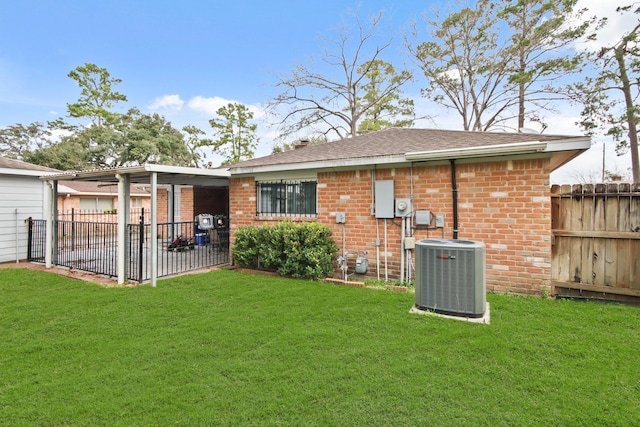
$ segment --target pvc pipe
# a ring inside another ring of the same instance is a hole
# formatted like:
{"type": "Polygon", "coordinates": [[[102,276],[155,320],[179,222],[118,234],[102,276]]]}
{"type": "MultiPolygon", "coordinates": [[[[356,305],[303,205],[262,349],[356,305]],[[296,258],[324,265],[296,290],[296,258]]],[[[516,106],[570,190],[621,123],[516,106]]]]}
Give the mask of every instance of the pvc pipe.
{"type": "Polygon", "coordinates": [[[380,240],[379,225],[379,221],[377,217],[376,220],[376,264],[377,276],[377,280],[380,281],[380,240]]]}
{"type": "Polygon", "coordinates": [[[387,220],[385,217],[384,224],[384,251],[385,271],[385,282],[388,282],[388,270],[387,263],[388,259],[387,236],[387,220]]]}
{"type": "Polygon", "coordinates": [[[405,216],[403,216],[401,222],[401,246],[400,250],[401,254],[400,273],[400,279],[401,283],[404,283],[405,279],[405,250],[404,246],[405,234],[405,224],[406,220],[405,216]]]}
{"type": "Polygon", "coordinates": [[[19,263],[19,227],[18,214],[18,210],[16,207],[15,212],[15,247],[16,263],[19,263]]]}

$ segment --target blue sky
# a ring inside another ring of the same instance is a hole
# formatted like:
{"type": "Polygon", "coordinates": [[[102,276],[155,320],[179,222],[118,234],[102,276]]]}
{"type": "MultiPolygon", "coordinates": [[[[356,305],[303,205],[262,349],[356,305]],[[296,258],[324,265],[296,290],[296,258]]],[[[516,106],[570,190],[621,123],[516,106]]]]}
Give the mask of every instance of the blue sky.
{"type": "MultiPolygon", "coordinates": [[[[114,88],[128,97],[128,102],[118,104],[122,112],[135,106],[145,113],[159,112],[178,128],[190,123],[210,132],[208,121],[219,107],[230,102],[239,102],[254,108],[259,119],[260,106],[277,95],[275,74],[289,72],[296,64],[309,64],[321,57],[325,44],[321,39],[335,37],[335,28],[342,22],[352,22],[348,13],[360,5],[361,17],[384,10],[391,23],[384,25],[384,36],[393,35],[395,43],[385,52],[384,59],[399,65],[409,60],[403,48],[402,39],[411,20],[419,20],[423,12],[444,2],[409,0],[385,1],[381,0],[351,1],[328,0],[288,1],[215,1],[81,0],[35,1],[26,0],[5,3],[0,14],[0,127],[20,123],[45,122],[66,115],[66,104],[79,99],[79,88],[67,75],[74,67],[87,63],[96,63],[124,82],[114,88]]],[[[579,130],[574,124],[577,112],[567,109],[563,117],[553,117],[549,133],[579,134],[579,130]]],[[[260,145],[256,155],[270,154],[273,144],[273,130],[264,123],[259,123],[260,145]]],[[[590,158],[584,157],[571,168],[587,169],[601,162],[602,144],[590,158]]],[[[460,128],[456,120],[437,111],[427,111],[438,116],[437,126],[443,128],[460,128]]],[[[606,1],[591,0],[584,3],[596,14],[601,14],[606,1]]],[[[420,81],[405,94],[419,100],[420,81]]],[[[607,167],[626,169],[625,161],[607,167]]],[[[433,123],[418,123],[417,127],[434,127],[433,123]]],[[[429,108],[418,102],[419,108],[429,108]]]]}

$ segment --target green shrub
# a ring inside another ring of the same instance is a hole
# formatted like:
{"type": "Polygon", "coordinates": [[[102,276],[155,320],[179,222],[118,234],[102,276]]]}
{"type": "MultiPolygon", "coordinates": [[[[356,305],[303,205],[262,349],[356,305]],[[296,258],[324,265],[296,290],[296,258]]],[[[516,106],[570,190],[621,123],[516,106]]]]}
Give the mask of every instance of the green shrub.
{"type": "Polygon", "coordinates": [[[232,249],[234,263],[240,267],[261,269],[275,271],[284,276],[316,280],[332,275],[334,268],[334,260],[339,249],[331,236],[331,230],[326,226],[315,223],[296,223],[285,221],[272,225],[239,227],[235,232],[235,243],[232,249]]]}

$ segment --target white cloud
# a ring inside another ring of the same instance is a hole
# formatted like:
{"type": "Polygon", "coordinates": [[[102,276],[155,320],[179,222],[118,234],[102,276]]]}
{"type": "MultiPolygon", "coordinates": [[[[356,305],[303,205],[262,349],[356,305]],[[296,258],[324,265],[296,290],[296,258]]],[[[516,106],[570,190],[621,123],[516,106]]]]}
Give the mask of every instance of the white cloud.
{"type": "Polygon", "coordinates": [[[189,101],[187,105],[191,109],[199,112],[204,113],[210,116],[214,116],[219,108],[223,107],[231,103],[236,103],[236,101],[230,100],[225,99],[220,97],[208,97],[196,96],[189,101]]]}
{"type": "Polygon", "coordinates": [[[184,102],[179,95],[175,94],[176,95],[166,95],[156,98],[151,105],[148,106],[149,109],[153,111],[162,109],[177,110],[181,110],[184,102]]]}
{"type": "MultiPolygon", "coordinates": [[[[187,105],[191,109],[205,114],[209,116],[215,116],[218,109],[234,103],[241,104],[241,102],[227,99],[215,96],[216,97],[208,97],[196,96],[189,101],[187,105]]],[[[247,107],[249,111],[253,113],[255,121],[265,118],[266,114],[264,108],[260,105],[250,105],[242,104],[247,107]]]]}
{"type": "Polygon", "coordinates": [[[606,0],[579,0],[575,9],[586,8],[589,10],[583,16],[588,17],[596,16],[599,18],[607,18],[607,24],[597,32],[598,36],[596,41],[585,43],[589,49],[596,50],[605,46],[611,46],[621,39],[622,36],[630,31],[637,23],[638,16],[630,11],[623,14],[616,12],[616,8],[622,4],[606,0]]]}

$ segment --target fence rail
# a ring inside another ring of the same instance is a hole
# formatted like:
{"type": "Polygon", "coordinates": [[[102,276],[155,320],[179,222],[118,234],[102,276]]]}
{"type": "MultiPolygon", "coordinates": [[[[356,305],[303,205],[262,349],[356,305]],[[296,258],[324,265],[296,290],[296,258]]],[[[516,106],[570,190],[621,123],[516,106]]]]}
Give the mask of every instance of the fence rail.
{"type": "MultiPolygon", "coordinates": [[[[116,209],[100,210],[78,210],[74,208],[64,211],[58,211],[57,218],[60,221],[69,221],[109,223],[117,223],[118,219],[118,214],[116,209]]],[[[145,208],[131,208],[128,223],[138,223],[142,216],[147,224],[149,221],[148,215],[145,215],[145,208]]]]}
{"type": "Polygon", "coordinates": [[[616,295],[640,298],[640,184],[614,183],[609,184],[552,186],[551,193],[553,244],[552,253],[552,281],[557,291],[585,292],[616,295]]]}

